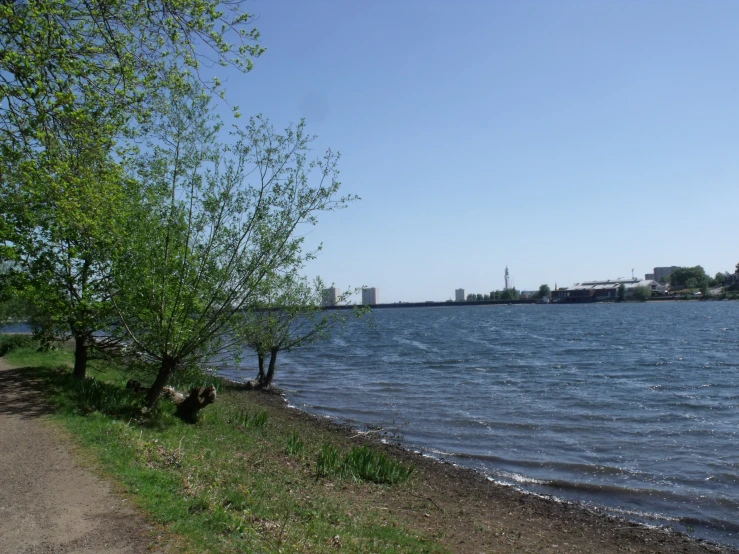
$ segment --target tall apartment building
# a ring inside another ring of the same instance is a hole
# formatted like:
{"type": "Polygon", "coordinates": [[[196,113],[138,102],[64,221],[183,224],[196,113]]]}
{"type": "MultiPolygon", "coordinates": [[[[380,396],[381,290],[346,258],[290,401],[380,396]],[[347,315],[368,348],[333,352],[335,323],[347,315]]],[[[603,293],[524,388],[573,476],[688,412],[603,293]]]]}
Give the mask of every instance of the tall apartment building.
{"type": "Polygon", "coordinates": [[[379,303],[379,289],[372,287],[370,288],[362,288],[362,305],[374,305],[379,303]]]}
{"type": "Polygon", "coordinates": [[[461,289],[455,289],[455,301],[457,302],[461,302],[465,301],[465,292],[463,288],[459,288],[461,289]]]}
{"type": "Polygon", "coordinates": [[[338,304],[341,296],[341,292],[339,288],[335,287],[331,287],[322,290],[322,306],[333,306],[338,304]]]}
{"type": "Polygon", "coordinates": [[[660,282],[663,277],[670,277],[671,273],[680,268],[677,266],[671,266],[669,267],[654,267],[654,281],[660,282]]]}

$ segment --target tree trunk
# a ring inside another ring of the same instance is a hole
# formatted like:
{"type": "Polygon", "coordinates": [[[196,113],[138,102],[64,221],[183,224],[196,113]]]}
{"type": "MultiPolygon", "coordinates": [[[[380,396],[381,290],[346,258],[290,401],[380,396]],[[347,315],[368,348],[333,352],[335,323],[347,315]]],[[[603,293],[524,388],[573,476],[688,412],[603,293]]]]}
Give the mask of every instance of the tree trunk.
{"type": "Polygon", "coordinates": [[[75,355],[73,376],[77,379],[83,380],[86,376],[86,367],[88,356],[88,336],[75,336],[75,355]]]}
{"type": "Polygon", "coordinates": [[[258,359],[259,371],[256,380],[260,382],[260,383],[265,379],[265,375],[264,368],[265,357],[263,353],[259,352],[258,355],[258,359]]]}
{"type": "Polygon", "coordinates": [[[189,395],[185,398],[177,403],[176,415],[185,421],[191,423],[197,422],[199,411],[216,400],[217,394],[214,385],[207,387],[200,387],[192,388],[189,395]]]}
{"type": "Polygon", "coordinates": [[[146,404],[149,409],[152,409],[156,404],[163,389],[167,384],[169,378],[175,367],[175,361],[170,358],[165,358],[162,362],[157,376],[146,397],[146,404]]]}
{"type": "Polygon", "coordinates": [[[279,350],[274,348],[270,352],[270,357],[268,369],[266,377],[262,379],[261,383],[262,387],[266,389],[270,387],[273,380],[276,366],[276,361],[279,350]]]}

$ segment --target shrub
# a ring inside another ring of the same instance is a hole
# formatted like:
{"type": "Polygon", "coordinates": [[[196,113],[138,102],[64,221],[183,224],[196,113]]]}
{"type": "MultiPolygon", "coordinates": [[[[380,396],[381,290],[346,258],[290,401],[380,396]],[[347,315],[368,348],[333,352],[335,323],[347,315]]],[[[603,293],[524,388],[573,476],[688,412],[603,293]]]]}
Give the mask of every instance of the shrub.
{"type": "Polygon", "coordinates": [[[0,356],[3,356],[10,352],[19,348],[37,346],[38,342],[33,339],[30,335],[16,334],[10,335],[0,335],[0,356]]]}

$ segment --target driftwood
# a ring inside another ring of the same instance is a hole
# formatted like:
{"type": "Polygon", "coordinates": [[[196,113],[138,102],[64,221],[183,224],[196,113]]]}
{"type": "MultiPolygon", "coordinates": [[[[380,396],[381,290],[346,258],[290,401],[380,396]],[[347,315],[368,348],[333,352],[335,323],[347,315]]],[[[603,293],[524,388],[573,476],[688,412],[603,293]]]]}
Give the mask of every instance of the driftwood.
{"type": "MultiPolygon", "coordinates": [[[[199,411],[216,400],[217,394],[214,386],[192,388],[187,396],[183,393],[175,390],[172,386],[165,386],[162,390],[161,396],[170,400],[177,405],[176,415],[185,421],[192,423],[197,421],[199,411]]],[[[149,390],[138,381],[131,378],[126,384],[126,388],[137,393],[149,390]]]]}
{"type": "Polygon", "coordinates": [[[190,394],[186,397],[181,393],[175,392],[177,398],[173,400],[177,405],[176,415],[185,421],[192,423],[197,421],[199,411],[206,406],[214,402],[217,396],[216,390],[214,386],[196,387],[191,389],[190,394]]]}

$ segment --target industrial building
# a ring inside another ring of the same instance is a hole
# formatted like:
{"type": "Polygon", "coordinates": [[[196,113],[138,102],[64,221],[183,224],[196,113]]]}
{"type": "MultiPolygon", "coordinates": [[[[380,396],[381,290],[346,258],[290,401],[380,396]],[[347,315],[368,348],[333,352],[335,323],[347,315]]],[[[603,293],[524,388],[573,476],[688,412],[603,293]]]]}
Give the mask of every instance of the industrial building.
{"type": "Polygon", "coordinates": [[[654,280],[640,280],[635,278],[633,279],[622,279],[599,281],[589,281],[575,284],[567,288],[556,288],[551,294],[551,298],[552,302],[565,302],[569,303],[578,302],[591,302],[611,300],[615,300],[618,296],[618,291],[621,284],[625,286],[625,296],[632,296],[634,288],[640,286],[647,287],[654,292],[664,293],[667,287],[654,280]]]}

